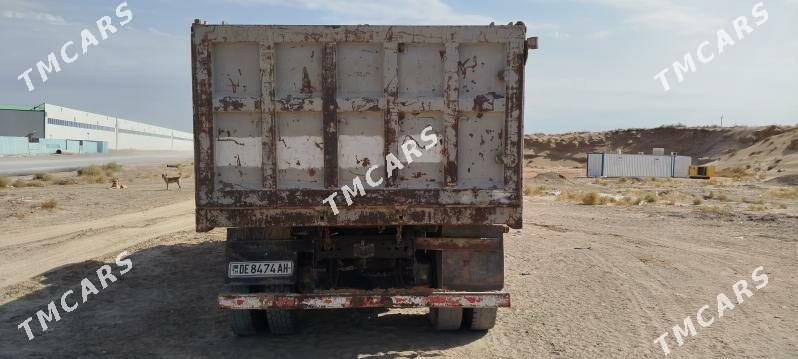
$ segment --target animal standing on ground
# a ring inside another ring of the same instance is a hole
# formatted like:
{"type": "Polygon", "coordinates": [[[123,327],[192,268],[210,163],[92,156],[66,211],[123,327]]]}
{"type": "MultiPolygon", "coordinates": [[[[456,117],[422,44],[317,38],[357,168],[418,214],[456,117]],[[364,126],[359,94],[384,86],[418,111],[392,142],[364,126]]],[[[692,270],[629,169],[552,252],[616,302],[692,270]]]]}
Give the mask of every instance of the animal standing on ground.
{"type": "Polygon", "coordinates": [[[169,188],[169,183],[177,183],[179,189],[182,189],[181,185],[181,181],[182,173],[177,173],[179,174],[175,177],[170,177],[165,174],[162,174],[162,177],[166,184],[166,190],[170,189],[169,188]]]}

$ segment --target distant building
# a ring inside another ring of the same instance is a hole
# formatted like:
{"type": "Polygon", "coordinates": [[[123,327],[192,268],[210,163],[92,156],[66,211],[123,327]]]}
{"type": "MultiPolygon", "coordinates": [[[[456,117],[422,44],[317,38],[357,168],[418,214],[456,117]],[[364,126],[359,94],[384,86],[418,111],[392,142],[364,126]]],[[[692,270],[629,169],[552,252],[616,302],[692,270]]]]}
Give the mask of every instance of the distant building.
{"type": "Polygon", "coordinates": [[[680,156],[674,152],[671,156],[663,155],[629,154],[597,153],[589,153],[587,160],[587,177],[670,177],[685,178],[689,177],[689,170],[692,163],[692,158],[688,156],[680,156]]]}
{"type": "Polygon", "coordinates": [[[168,150],[189,151],[193,150],[193,133],[180,131],[110,116],[97,114],[45,103],[37,106],[0,105],[0,154],[21,154],[54,153],[58,150],[77,153],[88,152],[105,152],[110,149],[115,150],[168,150]]]}

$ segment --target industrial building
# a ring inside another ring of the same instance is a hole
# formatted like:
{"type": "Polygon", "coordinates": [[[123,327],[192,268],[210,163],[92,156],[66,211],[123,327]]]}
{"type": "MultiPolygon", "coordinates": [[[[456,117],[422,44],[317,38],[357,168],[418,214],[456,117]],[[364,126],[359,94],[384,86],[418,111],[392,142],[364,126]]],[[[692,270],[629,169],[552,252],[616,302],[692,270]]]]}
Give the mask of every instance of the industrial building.
{"type": "Polygon", "coordinates": [[[589,153],[587,161],[587,177],[665,177],[686,178],[690,176],[690,169],[692,162],[692,158],[688,156],[680,156],[675,153],[668,155],[657,153],[662,151],[655,151],[655,154],[650,155],[646,154],[637,154],[589,153]]]}
{"type": "Polygon", "coordinates": [[[110,150],[164,150],[187,151],[193,150],[193,133],[180,131],[110,116],[97,114],[45,103],[37,106],[0,105],[0,155],[38,154],[64,152],[79,153],[106,152],[110,150]]]}

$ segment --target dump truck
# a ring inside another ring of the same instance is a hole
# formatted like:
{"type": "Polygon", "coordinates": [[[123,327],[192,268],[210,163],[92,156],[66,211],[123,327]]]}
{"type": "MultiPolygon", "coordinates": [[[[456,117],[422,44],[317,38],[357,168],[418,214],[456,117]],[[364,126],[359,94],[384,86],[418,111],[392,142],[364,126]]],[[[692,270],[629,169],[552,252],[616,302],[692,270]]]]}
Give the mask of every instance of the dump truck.
{"type": "Polygon", "coordinates": [[[495,326],[497,308],[510,307],[510,295],[504,291],[503,234],[522,227],[522,176],[524,68],[529,50],[537,48],[537,38],[527,38],[524,23],[482,26],[306,26],[209,24],[195,20],[191,42],[196,184],[196,228],[199,233],[226,227],[225,268],[216,268],[225,280],[217,305],[228,311],[233,332],[244,337],[265,329],[276,335],[296,332],[299,310],[374,308],[428,308],[432,326],[438,330],[487,330],[495,326]]]}

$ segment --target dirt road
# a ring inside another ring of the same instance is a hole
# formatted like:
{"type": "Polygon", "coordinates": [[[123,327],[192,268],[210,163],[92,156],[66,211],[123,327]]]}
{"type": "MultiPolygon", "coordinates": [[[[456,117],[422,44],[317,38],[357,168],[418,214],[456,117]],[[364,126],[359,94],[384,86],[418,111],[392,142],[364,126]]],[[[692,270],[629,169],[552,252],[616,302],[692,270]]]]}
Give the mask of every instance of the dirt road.
{"type": "MultiPolygon", "coordinates": [[[[311,311],[303,313],[303,329],[297,336],[237,338],[230,332],[224,312],[215,308],[215,297],[223,285],[224,233],[220,230],[202,234],[186,231],[155,238],[157,230],[136,227],[148,223],[177,230],[187,214],[178,214],[186,204],[154,210],[155,219],[142,215],[126,215],[94,223],[105,225],[105,234],[79,234],[71,255],[94,259],[63,265],[41,276],[0,289],[0,357],[50,356],[79,357],[257,357],[412,358],[416,357],[523,358],[665,358],[655,339],[706,305],[714,312],[718,293],[734,298],[733,283],[750,278],[752,269],[763,265],[770,283],[706,328],[696,325],[697,332],[679,347],[670,335],[671,358],[794,358],[798,350],[798,308],[794,299],[798,293],[797,219],[793,216],[762,214],[707,213],[678,206],[641,206],[637,207],[585,206],[534,197],[525,201],[525,229],[511,232],[506,237],[506,290],[512,294],[513,307],[499,312],[497,327],[488,333],[460,332],[434,333],[426,323],[425,310],[357,311],[311,311]],[[135,266],[122,279],[63,317],[46,332],[29,342],[17,325],[69,289],[79,290],[80,279],[90,275],[120,249],[100,246],[111,255],[98,257],[91,244],[80,236],[91,236],[93,241],[123,236],[135,266]]],[[[31,247],[46,251],[49,234],[42,234],[44,241],[4,235],[5,240],[31,247]]],[[[60,233],[58,229],[42,228],[42,233],[60,233]]],[[[19,276],[4,266],[3,275],[19,276]]],[[[87,228],[84,223],[63,228],[87,228]]]]}
{"type": "Polygon", "coordinates": [[[80,262],[108,254],[120,252],[124,249],[145,241],[171,233],[188,230],[194,227],[194,201],[184,201],[182,202],[145,211],[118,215],[104,218],[32,229],[28,228],[0,232],[0,273],[4,273],[0,280],[0,288],[25,280],[62,265],[80,262]]]}
{"type": "Polygon", "coordinates": [[[125,165],[138,165],[186,161],[192,159],[193,153],[184,151],[141,151],[126,150],[103,154],[46,155],[28,156],[0,157],[0,176],[16,176],[47,172],[72,171],[84,166],[100,163],[115,162],[125,165]]]}

